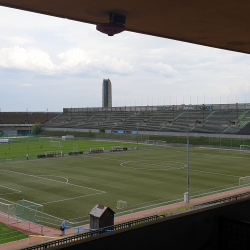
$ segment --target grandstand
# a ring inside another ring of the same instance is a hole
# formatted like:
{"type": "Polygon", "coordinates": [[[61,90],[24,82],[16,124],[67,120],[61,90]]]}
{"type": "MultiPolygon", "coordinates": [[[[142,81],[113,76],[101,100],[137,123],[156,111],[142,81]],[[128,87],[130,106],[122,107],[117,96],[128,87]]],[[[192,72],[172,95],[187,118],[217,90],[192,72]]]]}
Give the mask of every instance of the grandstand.
{"type": "Polygon", "coordinates": [[[63,113],[59,112],[0,112],[0,130],[3,132],[8,132],[14,134],[19,134],[25,132],[29,132],[34,124],[39,123],[44,124],[44,123],[49,121],[53,121],[54,118],[63,113]]]}
{"type": "Polygon", "coordinates": [[[52,119],[62,113],[54,112],[1,112],[0,115],[0,124],[30,124],[43,123],[52,119]]]}
{"type": "Polygon", "coordinates": [[[61,128],[84,129],[98,129],[103,128],[114,132],[120,130],[129,132],[137,130],[137,124],[139,131],[144,131],[148,132],[152,131],[165,132],[187,132],[187,115],[189,122],[189,129],[191,133],[226,134],[250,134],[250,104],[226,104],[224,105],[193,105],[188,111],[185,105],[169,106],[155,106],[108,108],[109,109],[99,108],[83,108],[67,109],[65,108],[62,114],[44,124],[43,128],[61,128]]]}
{"type": "Polygon", "coordinates": [[[178,132],[182,133],[187,131],[187,114],[189,118],[189,131],[193,133],[220,134],[235,134],[250,135],[250,104],[226,104],[224,105],[194,105],[187,111],[186,105],[129,107],[109,108],[73,108],[69,109],[65,108],[62,113],[56,112],[0,112],[0,130],[31,130],[32,125],[36,123],[41,123],[46,130],[51,128],[87,130],[94,129],[98,130],[101,128],[114,132],[121,130],[129,133],[136,130],[138,124],[138,130],[142,132],[178,132]]]}

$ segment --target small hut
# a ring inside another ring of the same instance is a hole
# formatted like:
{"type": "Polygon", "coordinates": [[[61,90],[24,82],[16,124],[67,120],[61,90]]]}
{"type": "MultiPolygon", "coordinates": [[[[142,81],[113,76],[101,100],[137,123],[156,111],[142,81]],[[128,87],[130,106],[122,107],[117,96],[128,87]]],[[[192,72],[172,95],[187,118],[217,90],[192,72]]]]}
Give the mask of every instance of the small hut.
{"type": "Polygon", "coordinates": [[[90,216],[90,228],[94,229],[98,229],[114,225],[114,216],[115,212],[111,209],[108,207],[101,205],[97,204],[90,212],[89,214],[90,216]]]}

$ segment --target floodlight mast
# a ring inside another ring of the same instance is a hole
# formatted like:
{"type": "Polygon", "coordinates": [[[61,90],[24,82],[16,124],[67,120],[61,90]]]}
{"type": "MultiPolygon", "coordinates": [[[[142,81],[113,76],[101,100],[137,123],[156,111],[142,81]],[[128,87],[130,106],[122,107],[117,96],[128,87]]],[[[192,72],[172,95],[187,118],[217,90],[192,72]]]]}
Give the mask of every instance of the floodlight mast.
{"type": "Polygon", "coordinates": [[[189,104],[187,110],[187,194],[188,192],[187,197],[187,203],[189,203],[189,108],[192,107],[192,104],[189,104]]]}
{"type": "Polygon", "coordinates": [[[138,127],[139,123],[136,123],[137,127],[137,151],[138,149],[138,127]]]}

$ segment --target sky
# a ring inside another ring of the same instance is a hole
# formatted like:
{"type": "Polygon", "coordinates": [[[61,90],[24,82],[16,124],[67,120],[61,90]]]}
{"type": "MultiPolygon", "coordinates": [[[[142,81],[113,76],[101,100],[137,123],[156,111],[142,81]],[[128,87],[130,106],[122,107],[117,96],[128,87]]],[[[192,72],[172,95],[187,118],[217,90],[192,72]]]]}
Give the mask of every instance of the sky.
{"type": "Polygon", "coordinates": [[[94,107],[100,107],[102,103],[102,80],[109,78],[112,83],[113,106],[128,106],[197,104],[250,103],[250,55],[165,39],[126,31],[111,37],[97,31],[94,25],[12,9],[0,6],[0,106],[1,112],[18,111],[57,111],[62,112],[63,108],[94,107]]]}

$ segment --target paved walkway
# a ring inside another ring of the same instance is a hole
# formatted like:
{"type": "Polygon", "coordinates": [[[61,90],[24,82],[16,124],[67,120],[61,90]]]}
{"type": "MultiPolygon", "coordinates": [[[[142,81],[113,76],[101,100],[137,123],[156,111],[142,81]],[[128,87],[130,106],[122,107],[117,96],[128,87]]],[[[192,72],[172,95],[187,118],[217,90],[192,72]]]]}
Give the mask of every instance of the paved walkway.
{"type": "MultiPolygon", "coordinates": [[[[220,198],[250,191],[250,186],[245,188],[237,189],[238,190],[229,191],[204,197],[191,200],[188,204],[183,202],[156,208],[135,213],[115,218],[115,222],[116,224],[120,223],[124,221],[132,220],[137,218],[144,217],[158,213],[166,210],[173,209],[187,205],[192,205],[202,203],[211,200],[219,199],[220,198]]],[[[38,229],[36,224],[24,222],[25,221],[21,221],[17,224],[13,224],[12,228],[16,228],[20,230],[25,230],[25,233],[30,234],[34,234],[41,235],[41,228],[38,229]]],[[[8,249],[11,250],[23,248],[29,246],[28,239],[25,239],[17,241],[0,245],[0,250],[4,250],[8,249]]],[[[53,237],[60,237],[60,231],[61,230],[43,226],[43,232],[44,236],[53,237]]],[[[41,238],[31,238],[31,242],[30,245],[38,244],[43,242],[41,238]]],[[[77,234],[78,230],[76,229],[69,229],[65,231],[67,236],[74,234],[77,234]]],[[[7,218],[0,216],[0,222],[7,223],[7,218]]],[[[83,228],[89,228],[89,225],[84,225],[83,228]]],[[[82,229],[81,232],[82,234],[82,229]]]]}

